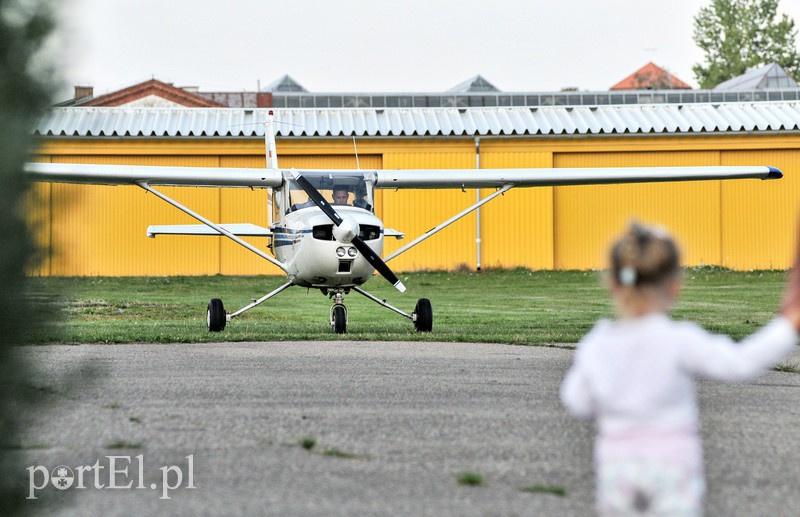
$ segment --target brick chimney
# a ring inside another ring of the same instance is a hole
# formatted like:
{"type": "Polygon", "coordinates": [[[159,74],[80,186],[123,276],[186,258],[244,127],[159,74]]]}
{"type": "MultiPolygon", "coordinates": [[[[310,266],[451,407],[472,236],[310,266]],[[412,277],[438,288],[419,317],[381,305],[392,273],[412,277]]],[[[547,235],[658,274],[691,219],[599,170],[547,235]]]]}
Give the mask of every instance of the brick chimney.
{"type": "Polygon", "coordinates": [[[81,100],[79,99],[89,98],[93,97],[93,86],[74,86],[75,95],[74,96],[75,100],[81,100]]]}
{"type": "Polygon", "coordinates": [[[273,107],[273,98],[271,92],[257,92],[257,107],[273,107]]]}

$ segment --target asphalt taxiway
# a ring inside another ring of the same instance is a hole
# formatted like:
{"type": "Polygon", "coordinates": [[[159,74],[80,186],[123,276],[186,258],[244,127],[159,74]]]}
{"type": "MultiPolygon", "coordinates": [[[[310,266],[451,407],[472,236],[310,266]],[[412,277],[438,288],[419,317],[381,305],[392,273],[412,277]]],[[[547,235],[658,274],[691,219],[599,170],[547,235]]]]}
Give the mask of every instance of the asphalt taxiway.
{"type": "MultiPolygon", "coordinates": [[[[592,426],[569,417],[558,403],[558,388],[572,357],[572,350],[491,344],[364,342],[294,342],[48,346],[20,348],[36,367],[30,381],[42,393],[47,405],[26,417],[33,427],[22,439],[20,453],[28,466],[79,468],[99,463],[105,470],[85,471],[84,489],[41,489],[28,504],[30,510],[66,514],[252,514],[587,515],[593,512],[592,426]],[[182,471],[183,483],[162,500],[163,469],[171,465],[182,471]],[[108,456],[120,456],[116,484],[132,488],[108,489],[108,456]],[[457,478],[468,471],[481,475],[485,486],[462,486],[457,478]],[[189,463],[190,455],[194,488],[186,488],[189,463]],[[315,441],[310,451],[299,444],[305,437],[315,441]],[[537,485],[542,492],[523,491],[537,485]]],[[[794,515],[800,504],[800,374],[769,372],[750,385],[700,384],[708,484],[707,513],[711,515],[794,515]]]]}

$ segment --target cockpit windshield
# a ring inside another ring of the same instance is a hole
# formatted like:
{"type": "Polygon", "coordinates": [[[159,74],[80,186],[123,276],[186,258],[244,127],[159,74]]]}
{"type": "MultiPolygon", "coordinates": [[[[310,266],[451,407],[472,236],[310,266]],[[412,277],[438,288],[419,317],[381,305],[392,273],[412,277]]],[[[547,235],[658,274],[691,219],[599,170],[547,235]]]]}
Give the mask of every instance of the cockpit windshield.
{"type": "MultiPolygon", "coordinates": [[[[303,171],[303,175],[333,207],[340,206],[351,206],[374,212],[374,207],[371,177],[361,172],[344,171],[340,173],[333,171],[319,172],[303,171]]],[[[310,199],[304,190],[293,180],[289,178],[287,182],[288,188],[288,198],[286,208],[286,213],[315,206],[314,202],[310,199]]]]}

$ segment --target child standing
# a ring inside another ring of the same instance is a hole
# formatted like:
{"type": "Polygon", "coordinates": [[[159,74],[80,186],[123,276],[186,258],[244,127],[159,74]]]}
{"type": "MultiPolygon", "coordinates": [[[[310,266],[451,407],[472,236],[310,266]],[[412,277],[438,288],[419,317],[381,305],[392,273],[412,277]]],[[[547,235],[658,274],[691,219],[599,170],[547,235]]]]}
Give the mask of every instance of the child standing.
{"type": "Polygon", "coordinates": [[[671,321],[668,314],[680,291],[680,256],[675,242],[664,232],[634,224],[612,247],[609,286],[618,316],[616,320],[600,320],[581,341],[561,389],[561,401],[570,413],[578,417],[595,419],[598,433],[595,444],[595,460],[598,512],[603,515],[637,514],[660,515],[701,515],[705,487],[694,378],[698,376],[729,381],[747,381],[757,376],[791,351],[797,341],[800,324],[800,295],[794,273],[788,285],[782,315],[738,345],[728,337],[711,334],[694,323],[671,321]]]}

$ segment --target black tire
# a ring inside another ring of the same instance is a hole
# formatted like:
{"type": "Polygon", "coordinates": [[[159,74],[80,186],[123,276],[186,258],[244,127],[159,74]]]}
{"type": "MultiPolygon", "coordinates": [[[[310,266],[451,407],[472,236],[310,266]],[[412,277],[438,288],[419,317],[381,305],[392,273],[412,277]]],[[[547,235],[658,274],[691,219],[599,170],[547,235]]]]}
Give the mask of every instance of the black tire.
{"type": "Polygon", "coordinates": [[[415,315],[414,325],[416,330],[420,332],[431,332],[432,330],[433,319],[432,306],[430,300],[424,298],[420,298],[417,303],[413,314],[415,315]]]}
{"type": "Polygon", "coordinates": [[[335,305],[332,312],[333,322],[333,330],[335,334],[346,334],[346,325],[347,321],[346,310],[344,306],[340,305],[335,305]]]}
{"type": "Polygon", "coordinates": [[[210,332],[218,332],[224,330],[227,322],[227,316],[221,299],[216,298],[209,301],[207,312],[207,330],[210,332]]]}

